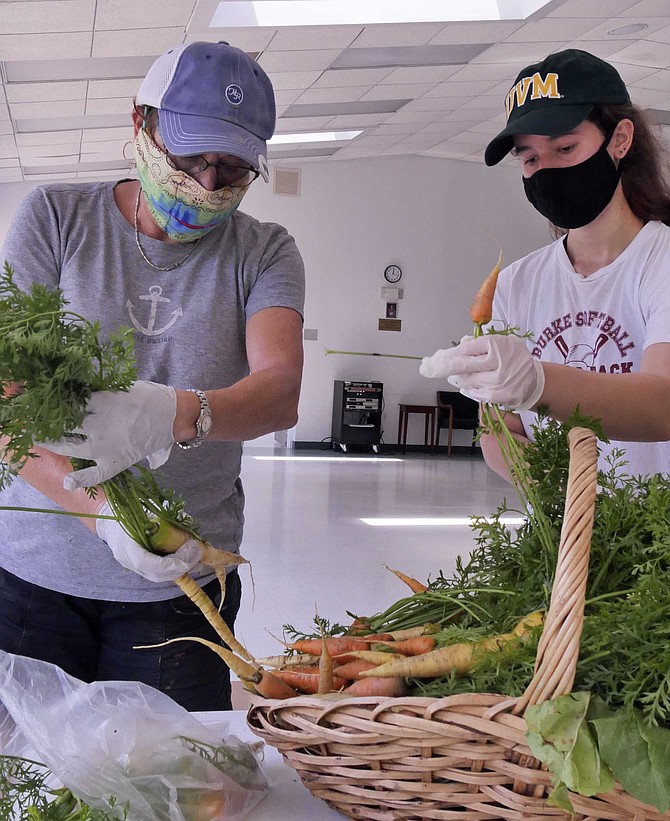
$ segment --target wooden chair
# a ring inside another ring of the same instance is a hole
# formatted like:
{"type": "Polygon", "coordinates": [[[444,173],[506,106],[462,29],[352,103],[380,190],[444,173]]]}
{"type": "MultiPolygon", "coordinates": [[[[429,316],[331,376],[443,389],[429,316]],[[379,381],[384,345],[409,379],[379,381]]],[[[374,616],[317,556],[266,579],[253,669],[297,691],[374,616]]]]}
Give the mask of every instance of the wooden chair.
{"type": "Polygon", "coordinates": [[[454,429],[472,430],[471,453],[476,450],[476,439],[479,423],[479,403],[465,396],[457,391],[437,391],[437,420],[435,445],[439,447],[440,433],[442,429],[448,429],[447,453],[451,455],[452,433],[454,429]]]}

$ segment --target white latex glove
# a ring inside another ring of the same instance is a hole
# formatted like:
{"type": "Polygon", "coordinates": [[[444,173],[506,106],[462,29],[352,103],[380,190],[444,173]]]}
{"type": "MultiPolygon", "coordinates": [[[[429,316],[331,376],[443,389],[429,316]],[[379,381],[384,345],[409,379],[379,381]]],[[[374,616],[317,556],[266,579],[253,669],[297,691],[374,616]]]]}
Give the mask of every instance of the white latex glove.
{"type": "Polygon", "coordinates": [[[486,334],[477,338],[465,335],[458,345],[446,350],[438,350],[433,356],[422,359],[420,373],[427,377],[445,377],[465,395],[479,402],[497,404],[508,410],[517,412],[527,410],[535,406],[539,400],[544,389],[545,377],[540,361],[530,353],[523,339],[513,335],[486,334]]]}
{"type": "Polygon", "coordinates": [[[148,460],[150,469],[155,469],[166,462],[174,442],[173,425],[176,414],[176,393],[174,388],[147,381],[135,381],[129,391],[102,391],[93,393],[87,405],[87,414],[82,424],[73,434],[55,442],[38,443],[45,448],[61,455],[94,461],[96,466],[76,471],[66,476],[63,485],[66,490],[96,485],[144,459],[148,460]]]}
{"type": "MultiPolygon", "coordinates": [[[[160,556],[150,552],[133,540],[115,519],[96,519],[97,536],[106,542],[119,564],[153,582],[162,582],[173,581],[199,564],[201,552],[198,543],[195,539],[189,539],[173,554],[166,556],[160,556]]],[[[106,501],[98,512],[102,517],[115,515],[106,501]]]]}

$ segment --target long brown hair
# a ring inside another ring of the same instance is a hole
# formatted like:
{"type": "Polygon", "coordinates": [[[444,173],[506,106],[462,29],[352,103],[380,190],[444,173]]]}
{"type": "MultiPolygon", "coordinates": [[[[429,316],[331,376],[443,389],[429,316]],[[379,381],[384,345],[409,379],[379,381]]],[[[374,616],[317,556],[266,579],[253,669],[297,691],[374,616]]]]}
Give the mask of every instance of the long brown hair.
{"type": "Polygon", "coordinates": [[[670,187],[666,176],[670,162],[666,145],[662,141],[648,115],[638,107],[632,105],[601,105],[594,107],[588,118],[600,129],[605,136],[612,134],[615,127],[623,119],[630,119],[634,126],[633,140],[629,150],[620,162],[621,179],[624,195],[633,213],[643,221],[660,221],[670,226],[670,187]]]}

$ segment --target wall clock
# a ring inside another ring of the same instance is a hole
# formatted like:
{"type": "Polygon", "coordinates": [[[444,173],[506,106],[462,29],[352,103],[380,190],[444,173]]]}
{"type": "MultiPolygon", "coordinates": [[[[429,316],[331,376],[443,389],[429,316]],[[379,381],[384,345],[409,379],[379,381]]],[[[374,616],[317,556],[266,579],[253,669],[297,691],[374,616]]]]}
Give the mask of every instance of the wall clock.
{"type": "Polygon", "coordinates": [[[384,274],[385,279],[390,283],[397,283],[401,279],[402,273],[402,269],[397,265],[393,264],[386,267],[384,274]]]}

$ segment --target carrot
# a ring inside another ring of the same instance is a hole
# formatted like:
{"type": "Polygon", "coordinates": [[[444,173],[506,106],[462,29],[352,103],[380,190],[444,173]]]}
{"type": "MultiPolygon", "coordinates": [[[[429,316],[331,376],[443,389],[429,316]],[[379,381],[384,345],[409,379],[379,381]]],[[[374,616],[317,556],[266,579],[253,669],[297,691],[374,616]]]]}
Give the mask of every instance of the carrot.
{"type": "Polygon", "coordinates": [[[436,625],[431,623],[426,623],[426,624],[410,628],[402,629],[389,632],[394,641],[401,641],[410,638],[427,635],[431,635],[438,632],[440,628],[436,625]]]}
{"type": "Polygon", "coordinates": [[[243,645],[239,642],[223,619],[211,600],[198,584],[186,573],[174,581],[189,599],[197,606],[222,640],[231,650],[249,661],[253,660],[250,654],[243,645]]]}
{"type": "Polygon", "coordinates": [[[256,682],[248,682],[242,681],[244,687],[252,692],[269,699],[284,699],[293,697],[299,695],[299,692],[293,688],[287,683],[278,678],[275,674],[269,671],[260,670],[260,680],[256,682]]]}
{"type": "Polygon", "coordinates": [[[370,696],[393,697],[399,697],[406,694],[407,688],[405,681],[402,677],[392,678],[380,678],[372,677],[356,681],[344,690],[342,692],[347,695],[352,696],[370,696]]]}
{"type": "Polygon", "coordinates": [[[360,659],[362,660],[355,660],[335,667],[334,671],[334,675],[341,678],[352,681],[360,679],[360,673],[365,670],[373,669],[379,666],[371,662],[367,661],[360,659]]]}
{"type": "Polygon", "coordinates": [[[356,660],[364,660],[379,665],[395,659],[401,659],[405,657],[401,654],[397,654],[380,650],[360,650],[345,653],[340,656],[335,656],[335,659],[343,664],[356,660]]]}
{"type": "MultiPolygon", "coordinates": [[[[326,639],[329,652],[334,657],[355,650],[364,650],[368,648],[368,643],[358,638],[343,636],[341,637],[330,637],[326,639]]],[[[317,639],[307,639],[299,640],[287,645],[289,649],[302,653],[306,653],[320,656],[322,651],[322,641],[320,637],[317,639]]]]}
{"type": "Polygon", "coordinates": [[[471,306],[470,313],[470,317],[473,323],[480,326],[491,322],[493,301],[496,285],[502,262],[502,246],[499,252],[498,261],[484,281],[477,292],[471,306]]]}
{"type": "Polygon", "coordinates": [[[407,584],[414,593],[425,592],[428,588],[425,584],[409,576],[401,571],[386,566],[386,569],[396,575],[399,579],[407,584]]]}
{"type": "Polygon", "coordinates": [[[351,681],[335,675],[330,677],[330,689],[326,690],[321,688],[321,677],[318,669],[314,672],[310,672],[296,671],[292,669],[284,669],[271,671],[273,676],[295,689],[296,691],[308,694],[322,694],[339,690],[348,685],[351,681]]]}
{"type": "Polygon", "coordinates": [[[318,689],[317,690],[318,694],[322,694],[332,692],[335,688],[333,670],[334,665],[332,657],[328,647],[325,635],[323,631],[323,625],[320,623],[322,635],[321,637],[322,643],[322,651],[318,667],[319,671],[318,689]]]}
{"type": "Polygon", "coordinates": [[[290,667],[292,668],[313,666],[318,664],[319,656],[307,654],[301,654],[297,653],[290,655],[273,655],[265,657],[257,658],[256,662],[264,667],[277,668],[282,669],[290,667]]]}
{"type": "Polygon", "coordinates": [[[463,642],[439,648],[418,656],[410,656],[392,661],[360,674],[362,678],[373,676],[383,677],[430,678],[447,674],[453,671],[458,675],[468,674],[482,653],[499,653],[506,644],[512,641],[524,640],[532,629],[542,623],[542,615],[539,611],[525,617],[517,624],[512,632],[498,635],[471,643],[463,642]]]}
{"type": "Polygon", "coordinates": [[[403,640],[390,642],[379,642],[378,645],[374,645],[372,649],[380,649],[387,648],[392,651],[407,656],[414,656],[423,654],[429,652],[435,648],[435,638],[431,636],[417,636],[419,637],[408,638],[403,640]]]}

